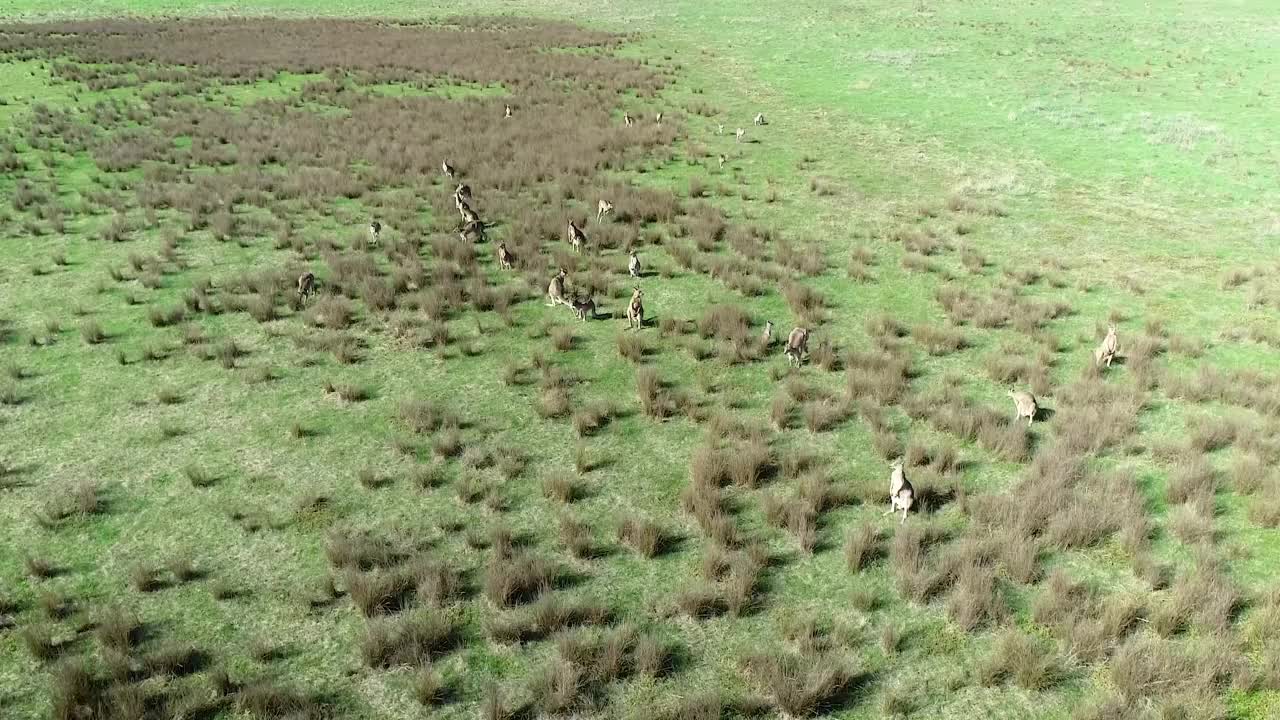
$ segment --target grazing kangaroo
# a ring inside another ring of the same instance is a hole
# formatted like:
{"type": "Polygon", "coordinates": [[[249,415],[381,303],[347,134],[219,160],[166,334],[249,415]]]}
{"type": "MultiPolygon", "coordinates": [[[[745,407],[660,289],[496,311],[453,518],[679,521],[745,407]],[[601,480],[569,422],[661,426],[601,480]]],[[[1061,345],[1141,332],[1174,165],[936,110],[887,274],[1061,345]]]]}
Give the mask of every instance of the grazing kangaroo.
{"type": "Polygon", "coordinates": [[[1095,366],[1100,366],[1105,362],[1106,366],[1109,368],[1114,357],[1118,352],[1118,344],[1117,329],[1114,324],[1108,324],[1108,332],[1106,336],[1098,347],[1094,352],[1095,366]]]}
{"type": "Polygon", "coordinates": [[[1025,417],[1028,419],[1028,427],[1032,424],[1038,411],[1038,406],[1037,401],[1033,394],[1029,392],[1019,391],[1009,391],[1008,394],[1013,401],[1016,409],[1015,421],[1025,417]]]}
{"type": "Polygon", "coordinates": [[[557,274],[551,281],[547,290],[547,294],[550,301],[547,305],[553,307],[558,304],[567,304],[564,298],[564,292],[565,280],[567,273],[565,269],[560,268],[557,274]]]}
{"type": "Polygon", "coordinates": [[[483,242],[487,239],[484,231],[485,227],[484,222],[477,220],[465,223],[462,229],[459,233],[460,238],[465,242],[471,237],[474,237],[477,242],[483,242]]]}
{"type": "Polygon", "coordinates": [[[567,235],[569,241],[576,252],[581,252],[586,245],[587,239],[584,231],[580,228],[571,220],[568,222],[567,235]]]}
{"type": "Polygon", "coordinates": [[[735,142],[740,143],[745,135],[745,130],[740,127],[735,130],[735,142]]]}
{"type": "Polygon", "coordinates": [[[591,318],[595,320],[596,314],[596,305],[593,298],[588,296],[585,300],[575,296],[571,302],[570,306],[581,321],[585,321],[589,313],[591,318]]]}
{"type": "Polygon", "coordinates": [[[497,246],[497,253],[501,269],[512,269],[516,258],[509,252],[504,241],[497,246]]]}
{"type": "Polygon", "coordinates": [[[719,154],[718,159],[719,169],[722,170],[727,160],[727,156],[723,154],[719,154]]]}
{"type": "Polygon", "coordinates": [[[790,333],[787,339],[784,354],[788,359],[789,364],[798,368],[801,366],[802,358],[808,353],[807,346],[810,333],[808,329],[801,327],[796,327],[790,333]]]}
{"type": "Polygon", "coordinates": [[[773,342],[773,335],[774,323],[771,321],[767,321],[763,332],[760,339],[762,344],[765,348],[771,347],[773,342]]]}
{"type": "Polygon", "coordinates": [[[443,171],[445,175],[451,179],[455,177],[455,168],[446,161],[448,160],[443,160],[441,166],[443,171]]]}
{"type": "Polygon", "coordinates": [[[513,117],[513,111],[512,107],[507,103],[504,107],[504,119],[513,117]]]}
{"type": "Polygon", "coordinates": [[[637,251],[633,249],[629,254],[629,258],[628,271],[630,276],[636,278],[640,278],[642,270],[640,261],[638,257],[637,251]]]}
{"type": "Polygon", "coordinates": [[[903,468],[903,461],[900,457],[891,464],[892,471],[890,481],[890,509],[883,514],[889,515],[900,509],[903,513],[901,522],[905,523],[908,510],[912,507],[914,500],[914,489],[906,477],[903,468]]]}
{"type": "Polygon", "coordinates": [[[601,221],[604,215],[612,213],[614,209],[614,207],[612,203],[601,198],[598,203],[597,222],[601,221]]]}
{"type": "Polygon", "coordinates": [[[643,291],[636,285],[634,292],[627,309],[627,317],[629,329],[642,329],[644,325],[644,310],[642,301],[643,291]]]}
{"type": "Polygon", "coordinates": [[[316,279],[314,273],[308,271],[301,274],[297,280],[297,291],[299,302],[304,302],[310,296],[315,294],[316,290],[316,279]]]}
{"type": "Polygon", "coordinates": [[[375,220],[370,223],[368,227],[369,237],[369,244],[372,246],[378,246],[382,227],[380,222],[375,220]]]}
{"type": "Polygon", "coordinates": [[[634,123],[634,119],[632,117],[628,112],[624,112],[624,123],[626,127],[632,127],[634,123]]]}

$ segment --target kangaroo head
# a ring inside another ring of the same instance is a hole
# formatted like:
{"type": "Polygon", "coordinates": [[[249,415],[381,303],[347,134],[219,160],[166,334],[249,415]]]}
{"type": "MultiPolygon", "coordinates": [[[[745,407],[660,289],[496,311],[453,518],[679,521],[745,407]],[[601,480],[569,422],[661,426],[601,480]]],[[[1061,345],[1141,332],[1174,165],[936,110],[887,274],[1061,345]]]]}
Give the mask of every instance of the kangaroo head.
{"type": "Polygon", "coordinates": [[[562,278],[566,277],[567,275],[567,271],[563,268],[559,268],[558,272],[557,277],[562,278]]]}
{"type": "Polygon", "coordinates": [[[891,469],[896,470],[902,469],[904,465],[903,458],[898,458],[893,461],[890,464],[891,469]]]}
{"type": "Polygon", "coordinates": [[[1117,326],[1114,324],[1109,324],[1108,327],[1108,334],[1115,334],[1117,331],[1117,326]]]}

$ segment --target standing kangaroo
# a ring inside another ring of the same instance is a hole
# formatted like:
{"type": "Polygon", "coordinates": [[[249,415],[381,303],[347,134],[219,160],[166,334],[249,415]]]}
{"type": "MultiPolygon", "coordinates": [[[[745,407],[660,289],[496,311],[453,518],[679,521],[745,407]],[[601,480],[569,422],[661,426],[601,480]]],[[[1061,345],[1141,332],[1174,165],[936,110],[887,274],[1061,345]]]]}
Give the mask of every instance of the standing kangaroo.
{"type": "Polygon", "coordinates": [[[636,285],[634,292],[627,309],[627,317],[629,329],[642,329],[644,325],[644,310],[642,301],[643,291],[636,285]]]}
{"type": "Polygon", "coordinates": [[[601,198],[598,203],[597,222],[600,222],[605,215],[613,212],[614,208],[612,203],[601,198]]]}
{"type": "Polygon", "coordinates": [[[1109,368],[1114,357],[1118,352],[1118,341],[1116,324],[1108,324],[1108,333],[1101,343],[1094,352],[1095,366],[1100,366],[1104,363],[1109,368]]]}
{"type": "Polygon", "coordinates": [[[305,302],[305,300],[316,292],[316,279],[314,273],[308,271],[301,274],[297,280],[297,291],[299,302],[305,302]]]}
{"type": "Polygon", "coordinates": [[[470,238],[474,237],[476,242],[484,242],[486,239],[485,231],[485,226],[482,221],[476,220],[474,221],[465,223],[459,233],[459,237],[465,242],[470,238]]]}
{"type": "Polygon", "coordinates": [[[382,228],[380,222],[375,220],[370,223],[368,227],[369,239],[369,245],[374,246],[378,246],[380,239],[380,235],[382,228]]]}
{"type": "Polygon", "coordinates": [[[808,329],[801,327],[796,327],[789,333],[784,351],[784,354],[788,359],[789,364],[799,368],[801,365],[802,359],[807,353],[807,345],[810,333],[808,329]]]}
{"type": "Polygon", "coordinates": [[[656,115],[655,119],[656,123],[656,124],[660,125],[662,122],[663,116],[663,112],[659,111],[656,115]]]}
{"type": "Polygon", "coordinates": [[[773,335],[774,323],[768,320],[760,338],[762,344],[766,349],[772,346],[773,340],[773,335]]]}
{"type": "Polygon", "coordinates": [[[1037,401],[1033,394],[1029,392],[1019,391],[1009,391],[1008,394],[1014,403],[1016,412],[1015,421],[1025,417],[1028,419],[1028,427],[1032,424],[1038,411],[1038,406],[1037,401]]]}
{"type": "Polygon", "coordinates": [[[630,276],[636,278],[640,278],[642,270],[640,261],[638,257],[637,251],[633,249],[629,254],[629,258],[628,271],[630,276]]]}
{"type": "Polygon", "coordinates": [[[568,239],[571,245],[576,252],[582,252],[586,244],[587,239],[584,231],[575,224],[571,219],[568,223],[567,234],[568,239]]]}
{"type": "Polygon", "coordinates": [[[634,123],[634,119],[632,117],[628,112],[624,112],[624,123],[626,127],[632,127],[634,123]]]}
{"type": "Polygon", "coordinates": [[[441,167],[444,174],[451,179],[455,177],[455,168],[449,164],[447,160],[443,160],[441,167]]]}
{"type": "Polygon", "coordinates": [[[566,269],[560,268],[557,274],[550,282],[547,290],[547,294],[550,301],[547,305],[553,307],[559,304],[567,304],[564,298],[565,279],[567,275],[566,269]]]}
{"type": "Polygon", "coordinates": [[[504,119],[513,117],[513,111],[512,107],[507,103],[504,108],[504,119]]]}
{"type": "Polygon", "coordinates": [[[515,259],[513,255],[508,250],[504,241],[497,246],[497,253],[501,269],[512,269],[515,259]]]}
{"type": "Polygon", "coordinates": [[[575,296],[571,302],[570,305],[580,321],[586,321],[588,313],[594,320],[596,316],[596,305],[593,298],[589,296],[584,300],[575,296]]]}
{"type": "Polygon", "coordinates": [[[735,130],[735,142],[740,143],[745,135],[745,130],[740,127],[735,130]]]}
{"type": "Polygon", "coordinates": [[[762,126],[766,124],[766,121],[763,113],[758,113],[755,117],[753,122],[756,126],[762,126]]]}
{"type": "Polygon", "coordinates": [[[903,468],[903,461],[900,457],[891,464],[890,493],[890,509],[883,514],[888,515],[892,514],[898,510],[902,511],[902,523],[905,523],[908,510],[912,507],[914,500],[914,489],[906,477],[903,468]]]}
{"type": "Polygon", "coordinates": [[[723,154],[719,154],[718,159],[719,169],[722,170],[727,160],[727,156],[723,154]]]}

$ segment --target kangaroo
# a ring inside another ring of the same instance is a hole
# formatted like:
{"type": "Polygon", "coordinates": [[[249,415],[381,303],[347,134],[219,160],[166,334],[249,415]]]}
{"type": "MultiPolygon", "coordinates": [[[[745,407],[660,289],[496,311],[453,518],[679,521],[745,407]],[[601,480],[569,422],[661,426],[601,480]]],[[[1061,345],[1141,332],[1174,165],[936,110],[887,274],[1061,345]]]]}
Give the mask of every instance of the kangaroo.
{"type": "Polygon", "coordinates": [[[767,321],[763,332],[760,339],[762,344],[765,348],[771,347],[773,340],[773,335],[774,323],[771,321],[767,321]]]}
{"type": "Polygon", "coordinates": [[[740,143],[745,135],[745,130],[740,127],[735,130],[735,142],[740,143]]]}
{"type": "Polygon", "coordinates": [[[637,285],[627,309],[627,317],[629,329],[642,329],[644,325],[644,310],[642,300],[643,292],[637,285]]]}
{"type": "Polygon", "coordinates": [[[723,123],[718,123],[717,126],[716,134],[719,135],[723,135],[724,130],[724,126],[723,123]]]}
{"type": "Polygon", "coordinates": [[[900,457],[891,464],[892,471],[890,481],[890,509],[883,514],[889,515],[900,509],[903,513],[901,522],[905,523],[908,510],[912,507],[914,500],[914,491],[912,485],[906,477],[903,468],[903,461],[900,457]]]}
{"type": "Polygon", "coordinates": [[[469,224],[481,221],[478,214],[473,211],[467,204],[463,203],[459,208],[464,224],[469,224]]]}
{"type": "Polygon", "coordinates": [[[593,320],[596,316],[596,305],[593,298],[589,296],[585,299],[574,297],[570,304],[571,307],[577,316],[581,321],[585,321],[589,313],[593,320]]]}
{"type": "Polygon", "coordinates": [[[1117,329],[1114,324],[1108,324],[1108,332],[1106,336],[1098,347],[1094,352],[1095,365],[1100,366],[1104,363],[1109,368],[1114,357],[1118,352],[1118,344],[1117,329]]]}
{"type": "Polygon", "coordinates": [[[787,339],[784,354],[788,359],[789,363],[797,368],[801,366],[802,358],[808,353],[807,346],[810,333],[808,329],[801,327],[796,327],[790,333],[787,339]]]}
{"type": "Polygon", "coordinates": [[[504,119],[513,117],[513,111],[512,107],[507,103],[504,107],[504,119]]]}
{"type": "Polygon", "coordinates": [[[1037,401],[1033,394],[1029,392],[1019,391],[1009,391],[1008,394],[1014,403],[1016,412],[1015,421],[1025,417],[1028,419],[1028,427],[1032,424],[1038,411],[1038,406],[1037,401]]]}
{"type": "Polygon", "coordinates": [[[663,112],[659,111],[656,115],[655,118],[656,124],[660,125],[662,121],[663,116],[663,112]]]}
{"type": "Polygon", "coordinates": [[[466,184],[459,183],[454,191],[455,203],[463,202],[464,203],[468,203],[472,201],[472,192],[470,186],[466,184]]]}
{"type": "Polygon", "coordinates": [[[598,203],[597,222],[600,222],[605,215],[613,212],[614,208],[612,203],[601,198],[598,203]]]}
{"type": "Polygon", "coordinates": [[[565,280],[567,273],[565,269],[560,268],[557,274],[551,281],[547,290],[547,294],[550,301],[547,305],[553,307],[558,304],[567,304],[564,298],[564,292],[565,280]]]}
{"type": "Polygon", "coordinates": [[[633,249],[629,254],[629,258],[628,271],[630,276],[636,278],[640,278],[642,270],[640,261],[638,257],[637,251],[633,249]]]}
{"type": "Polygon", "coordinates": [[[504,241],[497,246],[497,253],[501,269],[512,269],[516,258],[509,252],[504,241]]]}
{"type": "Polygon", "coordinates": [[[757,113],[753,121],[755,125],[760,126],[767,124],[763,113],[757,113]]]}
{"type": "Polygon", "coordinates": [[[624,123],[626,127],[632,127],[634,123],[634,119],[632,117],[628,112],[624,112],[624,123]]]}
{"type": "Polygon", "coordinates": [[[316,279],[314,273],[308,271],[301,274],[297,280],[297,293],[300,302],[304,302],[310,296],[315,294],[316,290],[316,279]]]}
{"type": "Polygon", "coordinates": [[[369,245],[374,246],[378,246],[380,239],[380,235],[382,227],[379,221],[374,220],[368,225],[369,241],[369,245]]]}
{"type": "Polygon", "coordinates": [[[723,154],[719,154],[718,159],[719,169],[722,170],[727,160],[727,156],[723,154]]]}
{"type": "Polygon", "coordinates": [[[445,159],[442,163],[441,167],[444,174],[451,179],[455,177],[455,168],[446,161],[445,159]]]}
{"type": "Polygon", "coordinates": [[[586,245],[587,239],[584,231],[580,228],[571,220],[568,223],[567,233],[568,239],[573,248],[576,252],[581,252],[586,245]]]}
{"type": "Polygon", "coordinates": [[[483,242],[487,239],[484,231],[485,227],[484,223],[478,220],[464,223],[459,235],[464,242],[473,236],[477,242],[483,242]]]}

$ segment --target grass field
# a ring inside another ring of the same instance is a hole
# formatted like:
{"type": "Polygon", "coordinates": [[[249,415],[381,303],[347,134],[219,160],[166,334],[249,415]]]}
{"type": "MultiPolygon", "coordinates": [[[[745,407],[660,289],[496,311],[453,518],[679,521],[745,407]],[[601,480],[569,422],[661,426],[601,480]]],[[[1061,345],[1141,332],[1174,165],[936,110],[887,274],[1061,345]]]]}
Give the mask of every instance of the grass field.
{"type": "Polygon", "coordinates": [[[0,717],[824,717],[1265,718],[1280,714],[1280,595],[1271,575],[1280,548],[1278,260],[1275,11],[1264,2],[1152,4],[728,2],[570,2],[80,3],[23,0],[5,11],[12,24],[131,15],[199,20],[0,28],[0,360],[0,717]],[[460,240],[446,158],[471,187],[488,238],[460,240]],[[557,266],[601,307],[589,322],[543,301],[557,266]],[[904,525],[884,515],[891,460],[903,456],[917,500],[904,525]],[[797,324],[813,330],[804,366],[789,370],[780,343],[797,324]],[[1016,420],[1008,390],[1034,391],[1042,407],[1033,426],[1016,420]],[[1119,355],[1099,370],[1092,354],[1111,323],[1118,327],[1119,355]],[[643,288],[647,327],[630,332],[624,314],[635,284],[643,288]],[[575,255],[564,237],[569,219],[586,228],[588,252],[575,255]],[[350,18],[428,19],[479,14],[418,27],[350,18]],[[320,292],[299,300],[294,280],[314,271],[320,292]],[[485,19],[507,12],[577,23],[485,19]],[[646,269],[638,281],[625,271],[633,247],[646,269]],[[498,242],[515,254],[515,269],[499,267],[498,242]],[[371,217],[385,226],[376,247],[367,240],[371,217]],[[616,208],[597,222],[598,199],[616,208]]]}

